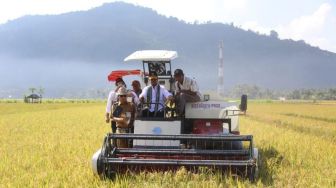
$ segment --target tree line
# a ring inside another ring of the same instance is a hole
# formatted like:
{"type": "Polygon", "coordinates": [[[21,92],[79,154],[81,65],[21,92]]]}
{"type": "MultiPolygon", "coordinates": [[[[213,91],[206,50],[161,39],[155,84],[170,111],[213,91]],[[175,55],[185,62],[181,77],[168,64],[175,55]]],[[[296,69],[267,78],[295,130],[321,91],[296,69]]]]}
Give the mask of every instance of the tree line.
{"type": "Polygon", "coordinates": [[[336,100],[336,88],[331,88],[315,89],[309,88],[311,89],[304,88],[300,89],[288,90],[274,90],[262,88],[256,85],[250,85],[244,84],[242,85],[238,85],[231,89],[226,95],[227,97],[232,98],[238,98],[243,94],[247,94],[249,99],[280,99],[278,98],[297,100],[336,100]]]}

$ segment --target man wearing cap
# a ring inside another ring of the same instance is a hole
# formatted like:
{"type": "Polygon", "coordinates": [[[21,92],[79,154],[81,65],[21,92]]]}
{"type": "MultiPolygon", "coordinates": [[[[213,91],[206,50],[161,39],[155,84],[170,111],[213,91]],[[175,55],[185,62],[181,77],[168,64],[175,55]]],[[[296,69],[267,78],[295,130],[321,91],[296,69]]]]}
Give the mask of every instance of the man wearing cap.
{"type": "Polygon", "coordinates": [[[171,93],[166,89],[162,86],[158,84],[158,77],[156,72],[151,72],[149,76],[149,79],[151,83],[151,85],[145,87],[140,95],[139,94],[140,101],[150,103],[149,108],[144,110],[143,111],[143,116],[152,117],[164,117],[164,108],[165,100],[170,100],[170,102],[173,98],[171,93]]]}
{"type": "Polygon", "coordinates": [[[201,97],[198,86],[195,80],[185,76],[184,75],[183,71],[181,69],[177,69],[174,71],[175,85],[175,89],[176,87],[175,94],[175,99],[177,103],[178,109],[177,107],[177,111],[179,115],[183,115],[184,114],[185,106],[186,102],[196,102],[200,101],[201,97]]]}
{"type": "MultiPolygon", "coordinates": [[[[127,91],[125,87],[120,87],[117,92],[118,100],[117,104],[112,105],[110,119],[111,117],[111,121],[116,122],[116,128],[117,126],[116,132],[117,134],[124,133],[130,133],[130,129],[134,126],[135,108],[134,104],[129,102],[127,102],[127,91]]],[[[129,142],[125,139],[121,139],[117,140],[117,146],[122,148],[126,148],[129,147],[129,142]]]]}

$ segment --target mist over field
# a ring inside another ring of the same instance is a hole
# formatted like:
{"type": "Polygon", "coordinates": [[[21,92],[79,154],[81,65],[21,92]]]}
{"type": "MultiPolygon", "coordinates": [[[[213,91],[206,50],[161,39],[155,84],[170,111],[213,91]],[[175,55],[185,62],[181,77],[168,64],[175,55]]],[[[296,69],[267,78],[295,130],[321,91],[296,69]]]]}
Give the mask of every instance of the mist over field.
{"type": "Polygon", "coordinates": [[[38,90],[41,86],[45,91],[45,96],[50,97],[70,96],[70,95],[84,96],[83,93],[91,89],[92,90],[108,88],[110,85],[107,80],[107,76],[112,68],[112,66],[108,64],[95,64],[83,62],[76,62],[62,61],[52,62],[56,60],[40,59],[20,59],[6,58],[2,57],[0,60],[0,89],[1,87],[0,97],[6,97],[10,95],[14,98],[20,98],[25,94],[30,94],[28,88],[34,87],[38,90]]]}

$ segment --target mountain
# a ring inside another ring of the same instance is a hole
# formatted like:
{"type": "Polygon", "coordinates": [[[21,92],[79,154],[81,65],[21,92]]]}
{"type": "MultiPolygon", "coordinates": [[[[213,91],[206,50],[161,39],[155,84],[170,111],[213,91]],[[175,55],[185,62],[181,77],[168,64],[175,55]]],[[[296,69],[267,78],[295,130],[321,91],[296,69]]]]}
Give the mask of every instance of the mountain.
{"type": "Polygon", "coordinates": [[[187,75],[196,79],[202,89],[215,89],[217,84],[218,50],[219,41],[224,41],[224,84],[227,89],[239,84],[253,84],[272,89],[315,88],[336,87],[336,77],[332,75],[336,69],[336,54],[313,47],[303,41],[283,40],[278,39],[275,32],[270,36],[263,35],[250,31],[245,31],[231,24],[212,23],[196,24],[186,23],[173,17],[165,17],[150,9],[120,2],[116,2],[86,11],[73,12],[59,15],[35,16],[26,16],[0,25],[0,76],[0,90],[17,88],[18,91],[33,86],[43,86],[50,96],[59,96],[72,90],[77,91],[84,89],[104,88],[108,87],[106,76],[112,70],[123,68],[141,68],[140,64],[125,64],[121,61],[134,50],[154,49],[178,50],[179,57],[173,64],[173,68],[183,68],[187,75]]]}

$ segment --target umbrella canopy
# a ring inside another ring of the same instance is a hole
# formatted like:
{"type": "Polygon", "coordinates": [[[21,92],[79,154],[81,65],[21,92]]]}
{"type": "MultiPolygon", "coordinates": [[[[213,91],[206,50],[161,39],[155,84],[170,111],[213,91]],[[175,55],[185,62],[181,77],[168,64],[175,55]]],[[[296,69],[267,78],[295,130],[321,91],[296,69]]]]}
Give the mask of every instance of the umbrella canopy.
{"type": "Polygon", "coordinates": [[[116,81],[116,79],[121,78],[124,76],[131,75],[140,75],[141,73],[142,72],[138,69],[136,70],[120,70],[112,71],[108,76],[108,81],[116,81]]]}
{"type": "Polygon", "coordinates": [[[28,98],[37,99],[41,98],[42,97],[36,94],[32,94],[26,97],[28,98]]]}

